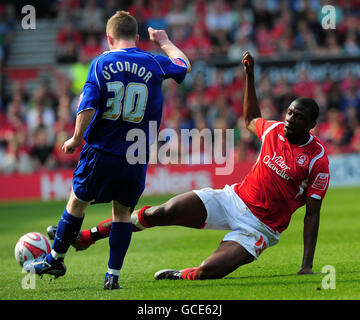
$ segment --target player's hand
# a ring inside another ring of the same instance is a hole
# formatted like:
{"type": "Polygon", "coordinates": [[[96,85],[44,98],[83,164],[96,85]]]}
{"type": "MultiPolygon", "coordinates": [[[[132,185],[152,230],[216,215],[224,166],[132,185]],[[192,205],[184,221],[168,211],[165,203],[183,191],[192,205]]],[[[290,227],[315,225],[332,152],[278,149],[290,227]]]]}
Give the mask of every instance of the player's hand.
{"type": "Polygon", "coordinates": [[[301,267],[299,271],[296,273],[299,275],[310,274],[314,274],[314,273],[311,267],[301,267]]]}
{"type": "Polygon", "coordinates": [[[165,30],[160,30],[154,29],[151,27],[149,27],[148,30],[149,36],[151,41],[152,41],[160,47],[170,42],[170,41],[167,34],[165,30]]]}
{"type": "Polygon", "coordinates": [[[254,59],[247,50],[243,55],[242,63],[244,64],[244,69],[245,73],[249,75],[254,73],[254,59]]]}
{"type": "Polygon", "coordinates": [[[77,140],[73,137],[64,142],[64,143],[62,147],[62,151],[67,154],[73,154],[76,149],[76,148],[80,146],[81,143],[82,142],[77,140]]]}

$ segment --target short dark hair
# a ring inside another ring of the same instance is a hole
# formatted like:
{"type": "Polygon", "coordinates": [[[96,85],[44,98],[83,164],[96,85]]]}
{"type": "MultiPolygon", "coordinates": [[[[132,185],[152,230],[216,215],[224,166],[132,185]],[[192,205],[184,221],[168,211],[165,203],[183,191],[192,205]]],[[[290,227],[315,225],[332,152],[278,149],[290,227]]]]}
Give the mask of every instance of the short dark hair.
{"type": "Polygon", "coordinates": [[[319,107],[315,100],[311,99],[313,98],[299,97],[301,98],[297,98],[295,101],[303,107],[306,108],[309,113],[312,120],[316,121],[318,117],[319,113],[319,107]]]}
{"type": "Polygon", "coordinates": [[[125,11],[119,10],[107,21],[106,29],[106,33],[111,35],[113,38],[118,39],[131,40],[135,40],[138,33],[138,25],[136,20],[130,13],[125,11]]]}

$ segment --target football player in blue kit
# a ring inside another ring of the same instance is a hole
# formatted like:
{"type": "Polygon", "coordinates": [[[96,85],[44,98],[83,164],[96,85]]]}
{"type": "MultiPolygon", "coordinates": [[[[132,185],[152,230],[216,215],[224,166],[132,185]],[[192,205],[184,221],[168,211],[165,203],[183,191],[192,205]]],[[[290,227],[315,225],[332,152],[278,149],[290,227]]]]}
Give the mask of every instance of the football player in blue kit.
{"type": "Polygon", "coordinates": [[[167,55],[154,55],[136,47],[136,43],[139,39],[137,22],[128,12],[119,11],[107,21],[106,32],[110,51],[106,51],[92,61],[86,82],[79,100],[74,135],[65,142],[62,148],[65,153],[73,153],[80,145],[83,137],[86,143],[82,149],[79,163],[73,174],[72,189],[68,202],[59,222],[51,252],[47,255],[24,263],[23,267],[27,272],[35,271],[37,275],[49,274],[57,277],[65,275],[64,256],[80,230],[86,209],[90,203],[107,203],[113,200],[112,213],[113,221],[109,236],[110,256],[104,282],[104,289],[116,289],[121,288],[118,281],[120,270],[130,242],[132,233],[131,213],[136,205],[144,189],[147,163],[139,161],[134,164],[130,164],[127,157],[127,149],[134,141],[127,141],[127,133],[132,129],[141,129],[146,135],[146,141],[142,141],[146,148],[144,152],[145,158],[150,149],[151,139],[149,132],[149,123],[154,121],[159,129],[162,113],[162,81],[170,77],[180,84],[190,70],[190,63],[184,53],[171,42],[164,30],[148,29],[150,39],[167,55]]]}

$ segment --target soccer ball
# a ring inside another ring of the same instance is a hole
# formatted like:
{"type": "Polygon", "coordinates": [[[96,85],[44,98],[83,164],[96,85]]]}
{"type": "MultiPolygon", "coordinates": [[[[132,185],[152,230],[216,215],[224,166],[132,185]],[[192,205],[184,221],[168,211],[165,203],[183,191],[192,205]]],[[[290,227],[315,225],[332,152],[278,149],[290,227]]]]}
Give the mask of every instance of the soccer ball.
{"type": "Polygon", "coordinates": [[[25,261],[35,259],[41,256],[41,255],[50,253],[51,249],[51,243],[49,239],[41,233],[37,232],[31,232],[22,236],[18,241],[15,247],[15,258],[18,263],[22,266],[25,261]]]}

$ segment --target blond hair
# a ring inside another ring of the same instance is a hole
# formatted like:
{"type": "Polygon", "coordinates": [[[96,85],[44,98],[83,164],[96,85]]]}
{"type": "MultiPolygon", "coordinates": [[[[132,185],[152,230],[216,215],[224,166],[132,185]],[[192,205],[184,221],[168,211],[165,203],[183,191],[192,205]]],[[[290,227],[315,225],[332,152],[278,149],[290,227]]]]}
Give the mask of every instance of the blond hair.
{"type": "Polygon", "coordinates": [[[135,40],[138,33],[138,25],[136,19],[127,12],[122,10],[118,10],[113,16],[108,19],[106,26],[106,34],[109,35],[118,40],[120,39],[127,40],[135,40]]]}

